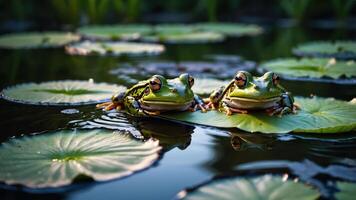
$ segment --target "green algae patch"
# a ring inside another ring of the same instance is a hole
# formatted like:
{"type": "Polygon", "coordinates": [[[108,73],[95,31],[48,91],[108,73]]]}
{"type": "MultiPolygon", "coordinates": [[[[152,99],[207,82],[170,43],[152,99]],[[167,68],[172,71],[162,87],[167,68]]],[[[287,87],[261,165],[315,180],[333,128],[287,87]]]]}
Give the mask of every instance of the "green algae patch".
{"type": "Polygon", "coordinates": [[[157,141],[149,140],[145,142],[135,139],[129,134],[121,132],[114,132],[103,129],[95,129],[93,130],[62,130],[39,135],[30,136],[26,136],[5,142],[0,145],[0,165],[1,169],[0,176],[0,181],[4,182],[11,185],[15,184],[33,188],[43,188],[64,186],[72,183],[78,177],[82,176],[89,177],[97,181],[105,181],[124,177],[151,166],[158,159],[160,148],[157,141]]]}

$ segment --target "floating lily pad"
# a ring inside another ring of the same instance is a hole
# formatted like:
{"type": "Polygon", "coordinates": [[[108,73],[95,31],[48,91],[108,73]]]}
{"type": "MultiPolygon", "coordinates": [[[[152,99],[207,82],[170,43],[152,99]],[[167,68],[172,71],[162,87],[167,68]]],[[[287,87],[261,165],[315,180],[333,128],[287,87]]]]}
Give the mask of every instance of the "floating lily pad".
{"type": "Polygon", "coordinates": [[[236,114],[228,116],[224,113],[216,111],[210,111],[206,113],[196,112],[190,113],[186,112],[180,113],[169,113],[162,115],[163,118],[217,127],[226,128],[231,128],[236,127],[248,132],[275,133],[302,132],[317,133],[334,133],[347,132],[356,130],[356,105],[351,103],[333,99],[331,98],[304,98],[298,97],[296,99],[296,103],[301,106],[301,110],[298,110],[297,114],[284,115],[281,117],[268,115],[264,112],[254,112],[252,111],[248,114],[236,114]]]}
{"type": "Polygon", "coordinates": [[[197,94],[204,95],[209,94],[213,91],[219,89],[220,86],[224,86],[228,84],[230,82],[217,79],[207,78],[196,78],[193,85],[192,90],[197,94]]]}
{"type": "Polygon", "coordinates": [[[83,42],[67,46],[66,48],[66,52],[72,55],[113,55],[117,56],[124,55],[132,55],[130,56],[139,55],[156,55],[162,53],[165,49],[163,45],[155,44],[142,43],[124,42],[99,42],[87,41],[83,41],[83,42]]]}
{"type": "Polygon", "coordinates": [[[152,27],[148,25],[134,24],[127,25],[123,25],[117,24],[119,25],[96,25],[80,27],[78,30],[78,32],[86,37],[90,38],[101,39],[125,40],[134,40],[139,39],[142,35],[146,35],[152,32],[152,27]]]}
{"type": "Polygon", "coordinates": [[[321,41],[317,42],[311,42],[299,45],[295,48],[293,49],[293,53],[300,56],[326,57],[342,59],[355,59],[356,57],[356,42],[352,41],[337,41],[333,42],[327,41],[321,41]]]}
{"type": "Polygon", "coordinates": [[[343,182],[337,182],[337,186],[340,191],[335,194],[336,199],[339,200],[351,200],[355,199],[356,184],[355,183],[343,182]]]}
{"type": "Polygon", "coordinates": [[[59,32],[30,32],[28,33],[15,33],[11,34],[1,35],[0,40],[0,48],[16,49],[23,48],[40,48],[57,47],[65,45],[72,42],[78,41],[80,38],[79,36],[71,33],[59,32]]]}
{"type": "Polygon", "coordinates": [[[44,105],[55,105],[59,106],[70,105],[80,105],[93,104],[105,101],[109,99],[114,93],[125,91],[126,87],[116,85],[112,84],[100,83],[94,83],[90,81],[76,81],[67,80],[63,81],[55,81],[39,83],[29,83],[21,84],[6,88],[2,92],[2,97],[7,100],[15,102],[27,104],[44,105]]]}
{"type": "Polygon", "coordinates": [[[348,79],[356,77],[356,63],[353,61],[337,61],[334,59],[323,59],[315,58],[311,59],[305,58],[299,60],[291,58],[284,59],[279,59],[266,62],[260,65],[267,70],[275,72],[283,76],[292,77],[302,77],[313,78],[322,79],[320,78],[337,79],[348,79]]]}
{"type": "Polygon", "coordinates": [[[196,29],[203,31],[216,32],[229,36],[240,36],[249,35],[251,36],[260,34],[264,31],[263,30],[260,26],[251,24],[228,23],[227,23],[200,23],[196,25],[196,29]]]}
{"type": "Polygon", "coordinates": [[[186,24],[163,24],[159,25],[155,25],[153,29],[155,34],[177,34],[188,33],[195,32],[195,30],[194,26],[186,24]]]}
{"type": "Polygon", "coordinates": [[[0,180],[8,184],[18,184],[33,188],[57,187],[67,185],[71,183],[76,177],[84,175],[98,181],[104,181],[127,176],[132,174],[137,171],[148,167],[158,159],[160,148],[157,141],[149,140],[146,142],[134,139],[129,134],[114,132],[102,129],[96,129],[87,131],[65,130],[39,135],[27,136],[17,139],[12,139],[4,143],[0,147],[0,165],[1,169],[0,176],[0,180]]]}
{"type": "Polygon", "coordinates": [[[224,40],[224,36],[222,34],[214,32],[194,32],[182,33],[178,33],[172,32],[174,33],[159,33],[155,35],[148,36],[144,36],[143,39],[144,41],[153,42],[161,42],[174,44],[189,43],[203,43],[216,42],[220,42],[224,40]]]}
{"type": "Polygon", "coordinates": [[[253,177],[235,177],[220,179],[215,180],[190,191],[183,191],[178,194],[178,198],[187,199],[249,199],[268,199],[272,200],[283,199],[292,199],[297,200],[301,199],[306,200],[313,200],[319,197],[320,193],[316,190],[300,182],[295,182],[291,180],[285,180],[280,176],[266,174],[268,175],[253,177]]]}

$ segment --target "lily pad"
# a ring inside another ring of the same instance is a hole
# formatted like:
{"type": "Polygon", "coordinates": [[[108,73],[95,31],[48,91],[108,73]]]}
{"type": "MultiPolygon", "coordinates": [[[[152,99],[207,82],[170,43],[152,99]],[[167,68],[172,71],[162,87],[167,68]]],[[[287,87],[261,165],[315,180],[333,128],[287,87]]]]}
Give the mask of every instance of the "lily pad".
{"type": "Polygon", "coordinates": [[[219,89],[220,86],[224,86],[228,84],[230,82],[217,79],[209,78],[195,78],[194,84],[192,88],[193,92],[197,94],[204,95],[209,94],[213,91],[219,89]]]}
{"type": "Polygon", "coordinates": [[[27,33],[15,33],[11,34],[1,35],[0,40],[0,48],[16,49],[25,48],[44,48],[64,46],[65,45],[72,42],[78,41],[80,38],[78,35],[70,33],[62,32],[29,32],[27,33]]]}
{"type": "Polygon", "coordinates": [[[333,42],[329,41],[319,41],[317,42],[312,42],[306,43],[299,45],[293,49],[293,53],[299,56],[325,57],[335,58],[342,59],[355,59],[356,57],[356,42],[354,41],[337,41],[333,42]]]}
{"type": "Polygon", "coordinates": [[[228,23],[227,23],[200,23],[196,25],[196,29],[203,31],[216,32],[229,36],[242,36],[247,35],[251,36],[260,34],[264,31],[263,30],[260,26],[251,24],[228,23]]]}
{"type": "Polygon", "coordinates": [[[247,199],[267,199],[271,200],[284,199],[293,199],[297,200],[301,199],[306,200],[313,200],[319,197],[320,195],[318,191],[300,182],[295,182],[291,180],[285,180],[281,176],[266,174],[268,175],[253,177],[235,177],[220,179],[215,180],[207,184],[201,186],[191,191],[184,191],[178,194],[178,198],[187,199],[247,199]]]}
{"type": "Polygon", "coordinates": [[[284,59],[279,59],[266,62],[260,65],[267,70],[275,72],[283,76],[296,77],[303,77],[314,78],[321,79],[319,78],[339,79],[345,77],[348,79],[356,77],[356,63],[353,61],[338,61],[334,59],[329,59],[315,58],[311,59],[305,58],[299,60],[291,58],[284,59]]]}
{"type": "Polygon", "coordinates": [[[163,45],[155,44],[142,43],[124,42],[103,42],[83,41],[83,42],[70,45],[66,47],[66,52],[72,55],[112,55],[116,56],[127,55],[135,56],[136,55],[156,55],[162,53],[165,49],[163,45]]]}
{"type": "Polygon", "coordinates": [[[356,185],[355,183],[345,182],[337,182],[337,186],[340,191],[335,194],[336,199],[339,200],[353,200],[355,197],[356,185]]]}
{"type": "Polygon", "coordinates": [[[3,90],[1,94],[4,99],[15,102],[27,104],[42,105],[53,105],[57,106],[74,105],[80,105],[93,104],[105,101],[112,96],[112,94],[125,91],[127,87],[112,84],[102,83],[94,83],[90,81],[80,81],[66,80],[64,81],[55,81],[39,83],[29,83],[21,84],[9,87],[3,90]]]}
{"type": "Polygon", "coordinates": [[[79,176],[85,176],[90,177],[97,181],[105,181],[130,175],[151,165],[158,159],[160,148],[157,141],[149,140],[145,142],[132,138],[130,135],[102,129],[97,129],[88,131],[68,130],[64,130],[40,135],[28,136],[16,139],[12,139],[4,143],[0,147],[0,165],[1,169],[0,176],[0,180],[8,184],[18,184],[33,188],[59,187],[70,184],[73,180],[79,176]]]}
{"type": "Polygon", "coordinates": [[[306,98],[299,97],[295,98],[296,102],[302,108],[295,114],[285,115],[281,117],[275,116],[270,116],[264,112],[251,112],[248,114],[236,114],[228,116],[224,113],[216,111],[210,111],[206,113],[196,112],[190,113],[186,112],[182,113],[169,113],[162,115],[163,118],[217,127],[226,128],[231,128],[235,127],[248,132],[275,133],[301,132],[316,133],[334,133],[347,132],[356,130],[356,105],[351,103],[333,99],[334,98],[306,98]]]}
{"type": "Polygon", "coordinates": [[[154,33],[157,34],[177,34],[188,33],[195,32],[195,30],[194,26],[186,24],[160,24],[162,25],[157,25],[153,27],[154,33]]]}
{"type": "Polygon", "coordinates": [[[173,44],[178,44],[201,43],[220,42],[224,40],[224,36],[222,34],[214,32],[197,32],[177,33],[175,32],[171,33],[167,32],[169,33],[159,33],[155,35],[145,36],[143,38],[144,41],[151,42],[161,42],[173,44]]]}
{"type": "Polygon", "coordinates": [[[88,38],[100,39],[127,40],[134,40],[139,39],[142,35],[146,35],[152,32],[152,27],[148,25],[138,24],[122,25],[124,24],[119,24],[115,25],[95,25],[80,27],[78,30],[78,32],[88,38]]]}

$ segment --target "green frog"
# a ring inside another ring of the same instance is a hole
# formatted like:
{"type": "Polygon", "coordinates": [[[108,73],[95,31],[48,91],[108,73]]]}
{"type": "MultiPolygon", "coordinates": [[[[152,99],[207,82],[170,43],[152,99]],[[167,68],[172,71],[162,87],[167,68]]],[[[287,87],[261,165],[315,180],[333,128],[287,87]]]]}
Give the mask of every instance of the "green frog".
{"type": "Polygon", "coordinates": [[[227,116],[236,113],[246,114],[250,110],[266,110],[269,115],[277,115],[281,116],[284,114],[295,113],[298,107],[294,102],[294,97],[279,84],[280,80],[279,76],[272,72],[267,72],[260,77],[253,77],[249,72],[243,71],[238,71],[233,80],[226,86],[224,86],[217,90],[212,92],[208,100],[208,106],[211,108],[226,112],[227,116]]]}
{"type": "Polygon", "coordinates": [[[106,110],[118,109],[117,110],[125,109],[127,113],[136,116],[158,115],[162,112],[169,111],[183,111],[187,110],[194,111],[198,108],[203,112],[206,112],[205,102],[197,95],[193,93],[192,89],[191,89],[194,83],[194,78],[188,74],[185,73],[174,79],[167,79],[160,75],[153,75],[150,79],[139,82],[125,92],[113,96],[110,102],[103,103],[96,106],[98,108],[102,108],[106,110]]]}

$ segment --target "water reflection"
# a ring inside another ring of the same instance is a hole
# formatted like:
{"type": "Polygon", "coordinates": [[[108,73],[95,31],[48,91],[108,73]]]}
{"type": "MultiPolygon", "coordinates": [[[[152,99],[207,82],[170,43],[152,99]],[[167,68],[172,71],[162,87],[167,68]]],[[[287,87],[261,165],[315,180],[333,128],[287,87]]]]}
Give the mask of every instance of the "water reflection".
{"type": "Polygon", "coordinates": [[[149,138],[153,138],[157,139],[165,152],[170,150],[176,147],[181,150],[186,149],[190,145],[191,141],[191,135],[194,131],[195,127],[193,126],[173,122],[159,119],[152,119],[148,118],[144,119],[138,119],[136,118],[131,121],[140,132],[144,138],[148,139],[149,138]]]}

